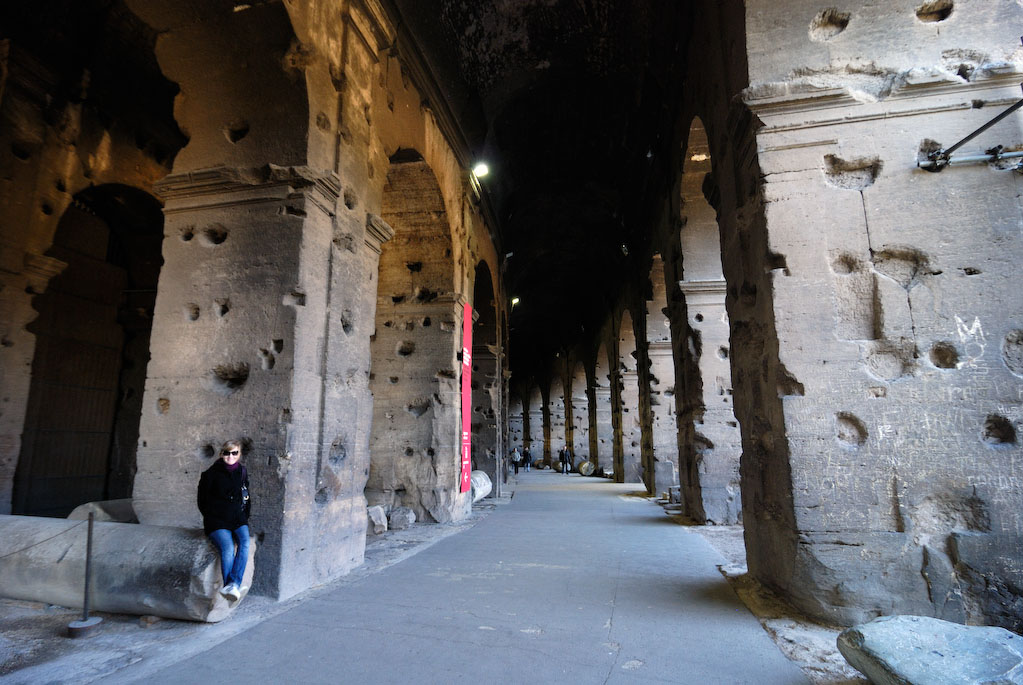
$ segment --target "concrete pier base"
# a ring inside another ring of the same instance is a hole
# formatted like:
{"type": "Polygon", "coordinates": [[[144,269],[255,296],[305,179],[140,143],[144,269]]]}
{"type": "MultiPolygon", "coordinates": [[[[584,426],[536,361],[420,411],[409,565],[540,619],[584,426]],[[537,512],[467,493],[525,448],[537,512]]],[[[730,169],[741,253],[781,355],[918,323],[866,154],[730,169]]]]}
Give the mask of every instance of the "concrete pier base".
{"type": "MultiPolygon", "coordinates": [[[[210,622],[217,622],[230,615],[239,602],[230,602],[217,593],[222,583],[218,554],[201,530],[96,521],[94,529],[90,606],[92,610],[210,622]]],[[[70,607],[81,607],[83,602],[87,529],[83,521],[0,515],[0,595],[13,599],[42,602],[70,607]]],[[[245,576],[245,586],[251,583],[255,544],[253,540],[245,576]]]]}

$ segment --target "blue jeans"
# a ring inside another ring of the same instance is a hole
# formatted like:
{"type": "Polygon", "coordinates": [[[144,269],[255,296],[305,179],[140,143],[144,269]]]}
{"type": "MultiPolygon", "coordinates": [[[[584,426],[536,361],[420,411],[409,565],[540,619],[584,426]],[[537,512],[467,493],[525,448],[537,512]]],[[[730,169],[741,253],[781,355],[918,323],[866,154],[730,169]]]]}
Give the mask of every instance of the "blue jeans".
{"type": "Polygon", "coordinates": [[[224,586],[232,584],[241,587],[246,566],[250,542],[249,529],[246,524],[232,531],[225,529],[218,529],[211,532],[209,537],[219,549],[224,586]],[[238,545],[237,554],[235,550],[235,539],[238,545]]]}

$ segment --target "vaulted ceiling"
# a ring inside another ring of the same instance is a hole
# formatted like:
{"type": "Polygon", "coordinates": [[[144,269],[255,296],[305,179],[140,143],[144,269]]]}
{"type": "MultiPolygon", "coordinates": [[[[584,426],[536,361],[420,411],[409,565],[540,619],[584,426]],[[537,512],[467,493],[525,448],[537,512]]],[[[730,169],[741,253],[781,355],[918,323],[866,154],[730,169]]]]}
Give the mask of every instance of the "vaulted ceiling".
{"type": "Polygon", "coordinates": [[[477,156],[490,164],[491,174],[482,180],[498,219],[508,295],[520,298],[511,315],[511,359],[517,373],[530,371],[561,349],[572,346],[600,327],[625,281],[645,271],[652,193],[664,191],[659,180],[677,157],[670,149],[689,29],[689,3],[679,0],[489,0],[481,2],[396,0],[398,9],[421,45],[477,156]]]}

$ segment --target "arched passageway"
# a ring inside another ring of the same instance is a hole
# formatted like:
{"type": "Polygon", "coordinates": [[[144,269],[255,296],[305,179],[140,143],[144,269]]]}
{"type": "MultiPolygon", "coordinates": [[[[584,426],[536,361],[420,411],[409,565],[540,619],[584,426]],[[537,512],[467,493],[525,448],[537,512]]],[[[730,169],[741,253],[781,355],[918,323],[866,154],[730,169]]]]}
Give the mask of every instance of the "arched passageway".
{"type": "Polygon", "coordinates": [[[571,377],[571,397],[570,401],[573,430],[573,436],[571,448],[575,457],[575,464],[588,459],[590,450],[589,429],[589,415],[587,395],[586,391],[587,387],[585,368],[582,361],[576,361],[573,365],[573,369],[571,377]]]}
{"type": "Polygon", "coordinates": [[[598,467],[598,472],[605,468],[612,469],[614,464],[614,424],[612,417],[611,367],[607,345],[602,340],[595,357],[593,394],[595,402],[592,410],[595,415],[596,433],[592,442],[595,448],[591,458],[598,467]]]}
{"type": "Polygon", "coordinates": [[[382,246],[377,287],[376,325],[371,344],[372,361],[370,387],[374,397],[369,476],[365,494],[370,505],[382,505],[386,512],[402,505],[411,508],[419,521],[445,521],[463,519],[469,511],[468,497],[458,492],[460,411],[459,362],[460,340],[455,322],[461,320],[461,309],[452,296],[454,273],[449,222],[437,181],[429,165],[414,150],[401,150],[391,157],[380,217],[394,229],[394,237],[382,246]]]}
{"type": "Polygon", "coordinates": [[[472,411],[471,418],[473,468],[487,472],[495,485],[494,496],[501,491],[497,483],[505,477],[504,469],[507,464],[503,458],[498,429],[498,418],[501,412],[501,373],[498,349],[498,326],[492,275],[486,262],[480,262],[475,269],[473,308],[474,315],[472,345],[472,411]]]}
{"type": "MultiPolygon", "coordinates": [[[[163,215],[159,203],[148,193],[123,185],[102,185],[80,192],[61,218],[48,256],[65,265],[33,303],[40,316],[27,329],[36,335],[36,350],[32,365],[32,379],[14,487],[13,513],[64,517],[77,505],[92,501],[131,497],[154,309],[162,257],[163,215]]],[[[198,317],[199,305],[192,303],[181,314],[186,317],[198,317]]]]}
{"type": "Polygon", "coordinates": [[[693,372],[686,374],[681,398],[684,442],[680,447],[681,482],[685,512],[696,521],[725,524],[741,522],[741,504],[739,463],[742,450],[740,432],[733,412],[728,317],[725,308],[726,283],[722,274],[719,230],[715,211],[705,195],[712,190],[713,162],[704,127],[699,118],[694,118],[690,128],[683,164],[681,209],[684,220],[680,238],[685,277],[678,284],[685,299],[691,342],[685,362],[693,372]]]}
{"type": "Polygon", "coordinates": [[[675,414],[674,385],[675,374],[672,353],[670,322],[666,314],[667,303],[663,261],[658,253],[653,258],[649,279],[651,289],[650,296],[646,303],[647,342],[648,348],[647,355],[650,365],[650,398],[652,433],[653,471],[650,490],[654,494],[663,494],[670,487],[679,485],[677,426],[675,414]]]}
{"type": "MultiPolygon", "coordinates": [[[[639,397],[639,385],[636,354],[637,347],[632,315],[628,309],[622,315],[618,333],[618,361],[620,373],[621,393],[621,423],[622,459],[621,482],[632,483],[643,481],[642,451],[642,439],[639,397]]],[[[619,475],[616,465],[616,481],[619,475]]]]}

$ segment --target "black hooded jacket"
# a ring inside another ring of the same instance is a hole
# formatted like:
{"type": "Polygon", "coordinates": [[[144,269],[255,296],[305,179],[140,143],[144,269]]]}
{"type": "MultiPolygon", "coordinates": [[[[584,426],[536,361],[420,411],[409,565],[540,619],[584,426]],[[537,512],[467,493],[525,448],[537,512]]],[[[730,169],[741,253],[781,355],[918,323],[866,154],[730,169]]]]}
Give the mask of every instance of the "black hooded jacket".
{"type": "Polygon", "coordinates": [[[203,517],[204,530],[206,534],[218,529],[234,530],[248,523],[250,508],[250,502],[247,496],[249,483],[245,466],[241,464],[233,472],[228,470],[223,459],[219,459],[202,474],[198,486],[197,501],[198,507],[203,517]]]}

